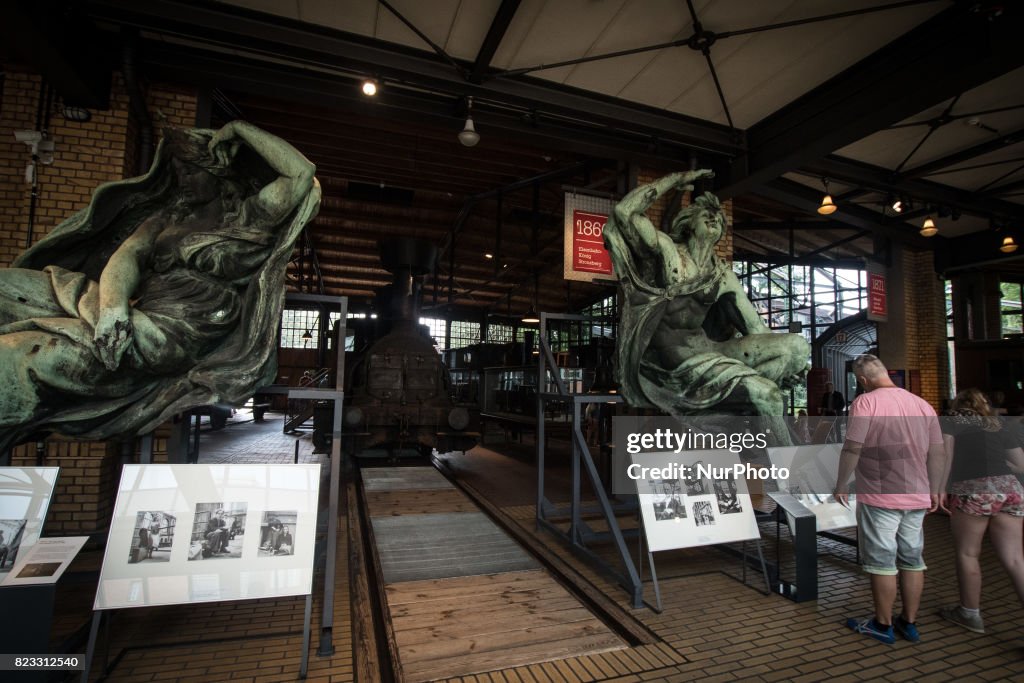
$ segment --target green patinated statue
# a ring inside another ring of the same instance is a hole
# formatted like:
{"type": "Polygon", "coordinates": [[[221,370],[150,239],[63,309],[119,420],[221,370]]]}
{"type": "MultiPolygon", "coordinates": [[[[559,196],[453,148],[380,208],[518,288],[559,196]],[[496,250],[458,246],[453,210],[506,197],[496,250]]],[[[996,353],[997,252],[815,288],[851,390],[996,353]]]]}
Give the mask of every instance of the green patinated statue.
{"type": "Polygon", "coordinates": [[[295,239],[319,207],[320,193],[313,164],[283,140],[237,120],[218,130],[168,130],[147,175],[98,187],[88,208],[65,221],[0,273],[0,452],[20,442],[52,431],[93,440],[148,432],[177,412],[204,404],[244,402],[254,390],[273,381],[276,373],[276,339],[283,301],[285,273],[295,239]]]}
{"type": "Polygon", "coordinates": [[[810,350],[803,336],[795,334],[770,334],[728,264],[715,254],[715,246],[725,232],[726,218],[716,197],[706,192],[676,214],[667,233],[656,230],[644,212],[669,190],[693,191],[693,181],[714,176],[709,170],[673,174],[633,190],[616,205],[603,233],[622,287],[623,301],[619,328],[617,372],[621,393],[631,406],[659,409],[675,416],[702,414],[747,414],[783,416],[784,404],[780,386],[791,386],[805,375],[810,350]]]}

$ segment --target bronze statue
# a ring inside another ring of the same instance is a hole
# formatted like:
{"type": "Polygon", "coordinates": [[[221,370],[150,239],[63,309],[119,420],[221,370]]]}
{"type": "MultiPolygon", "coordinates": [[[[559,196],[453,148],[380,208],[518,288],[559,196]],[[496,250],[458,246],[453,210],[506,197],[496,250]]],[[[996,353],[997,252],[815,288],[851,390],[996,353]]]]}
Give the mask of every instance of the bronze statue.
{"type": "Polygon", "coordinates": [[[693,181],[714,176],[710,170],[672,174],[633,190],[617,204],[607,223],[604,234],[622,290],[623,300],[618,337],[616,370],[622,395],[632,406],[656,408],[675,416],[716,413],[783,416],[784,404],[780,388],[799,381],[805,375],[810,350],[803,336],[796,334],[771,334],[746,296],[732,269],[714,251],[725,230],[727,221],[717,198],[709,192],[697,197],[675,215],[668,233],[658,231],[644,213],[661,196],[670,190],[693,191],[693,181]]]}
{"type": "Polygon", "coordinates": [[[283,140],[237,120],[218,130],[168,130],[147,175],[100,186],[86,209],[69,218],[0,273],[0,452],[29,438],[53,431],[90,439],[146,433],[176,413],[202,404],[244,402],[254,390],[275,380],[276,341],[284,295],[285,272],[296,236],[318,210],[320,194],[313,164],[283,140]]]}

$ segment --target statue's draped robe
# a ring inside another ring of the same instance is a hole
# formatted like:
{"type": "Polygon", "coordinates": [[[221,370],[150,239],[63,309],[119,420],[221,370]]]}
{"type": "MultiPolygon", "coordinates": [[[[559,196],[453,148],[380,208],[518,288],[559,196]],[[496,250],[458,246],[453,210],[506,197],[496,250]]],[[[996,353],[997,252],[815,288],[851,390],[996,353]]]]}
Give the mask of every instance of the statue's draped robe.
{"type": "MultiPolygon", "coordinates": [[[[696,352],[673,368],[663,367],[650,344],[666,312],[669,303],[675,296],[688,296],[716,291],[727,265],[718,259],[713,271],[696,282],[659,287],[649,281],[654,279],[653,269],[629,247],[618,225],[616,217],[611,215],[605,227],[604,236],[622,292],[622,306],[618,331],[616,372],[621,394],[628,403],[635,407],[655,408],[676,416],[690,415],[722,407],[745,377],[759,376],[755,370],[741,362],[713,351],[696,352]]],[[[701,326],[697,326],[692,334],[707,334],[701,326]]]]}
{"type": "MultiPolygon", "coordinates": [[[[31,415],[12,416],[4,408],[17,402],[0,399],[0,451],[35,435],[52,431],[93,440],[148,432],[175,414],[197,406],[223,402],[241,405],[257,389],[273,382],[276,374],[276,340],[284,297],[285,272],[296,237],[319,208],[320,190],[316,183],[291,214],[275,224],[253,201],[243,203],[238,214],[226,216],[219,225],[184,235],[178,244],[157,244],[134,297],[132,308],[133,340],[116,371],[106,370],[95,349],[94,332],[99,313],[97,282],[110,255],[146,219],[168,204],[173,171],[162,146],[150,172],[143,177],[105,184],[97,189],[89,206],[65,221],[16,260],[13,268],[0,272],[0,362],[11,364],[0,392],[33,392],[38,399],[31,415]],[[33,370],[17,372],[18,364],[32,368],[30,357],[42,343],[61,350],[62,363],[45,377],[33,370]]],[[[277,175],[252,153],[244,170],[258,187],[277,175]]]]}

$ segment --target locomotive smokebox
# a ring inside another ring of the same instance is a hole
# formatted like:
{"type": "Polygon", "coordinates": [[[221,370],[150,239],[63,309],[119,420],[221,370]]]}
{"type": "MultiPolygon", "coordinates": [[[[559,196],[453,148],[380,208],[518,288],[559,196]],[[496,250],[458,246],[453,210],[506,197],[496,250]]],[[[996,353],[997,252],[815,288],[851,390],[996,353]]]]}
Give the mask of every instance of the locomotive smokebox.
{"type": "Polygon", "coordinates": [[[456,405],[452,398],[448,372],[427,327],[419,323],[419,303],[422,277],[433,271],[437,258],[437,248],[434,244],[410,239],[379,241],[381,263],[394,277],[392,285],[378,293],[378,308],[390,322],[390,331],[378,339],[353,363],[346,399],[350,399],[344,417],[343,441],[347,452],[366,457],[397,457],[406,453],[429,454],[435,447],[440,452],[472,448],[479,435],[473,431],[474,417],[466,408],[456,405]]]}
{"type": "Polygon", "coordinates": [[[378,241],[381,262],[384,268],[393,274],[394,278],[392,285],[386,289],[387,304],[386,309],[392,322],[411,322],[415,325],[419,317],[419,302],[422,276],[434,271],[437,259],[437,246],[428,242],[407,238],[378,241]]]}

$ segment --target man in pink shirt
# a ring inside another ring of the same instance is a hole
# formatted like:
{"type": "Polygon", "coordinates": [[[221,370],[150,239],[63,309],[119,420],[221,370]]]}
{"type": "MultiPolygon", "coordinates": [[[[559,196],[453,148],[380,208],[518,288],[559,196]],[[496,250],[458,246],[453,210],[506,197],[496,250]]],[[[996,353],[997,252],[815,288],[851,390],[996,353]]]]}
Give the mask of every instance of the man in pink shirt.
{"type": "Polygon", "coordinates": [[[893,384],[884,365],[877,357],[866,353],[854,360],[852,370],[866,392],[851,403],[847,435],[840,458],[838,479],[834,495],[838,502],[848,506],[850,476],[855,472],[859,545],[863,570],[870,575],[875,615],[870,619],[848,619],[847,627],[888,644],[895,643],[894,629],[910,642],[919,642],[920,636],[915,623],[923,587],[923,517],[938,507],[938,489],[944,470],[945,450],[937,416],[927,402],[893,384]],[[893,608],[899,586],[902,596],[903,612],[893,620],[893,608]]]}

